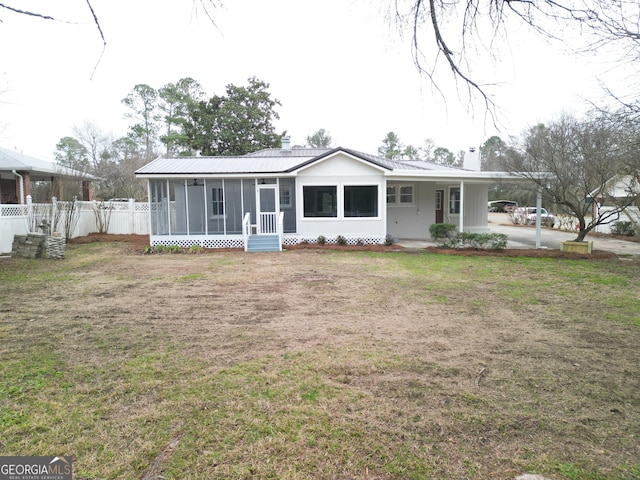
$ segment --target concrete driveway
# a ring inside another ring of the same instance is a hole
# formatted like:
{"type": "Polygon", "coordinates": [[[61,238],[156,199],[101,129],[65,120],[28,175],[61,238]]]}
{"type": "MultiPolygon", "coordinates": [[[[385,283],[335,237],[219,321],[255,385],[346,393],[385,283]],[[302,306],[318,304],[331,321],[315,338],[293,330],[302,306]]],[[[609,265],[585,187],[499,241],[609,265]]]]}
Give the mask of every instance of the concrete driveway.
{"type": "MultiPolygon", "coordinates": [[[[508,235],[508,248],[536,248],[536,231],[535,226],[514,225],[509,222],[506,214],[500,213],[491,213],[489,216],[489,228],[492,233],[500,233],[508,235]]],[[[598,250],[612,252],[618,255],[640,255],[640,242],[627,241],[615,239],[604,235],[593,235],[589,234],[585,239],[593,241],[593,249],[598,250]]],[[[561,241],[575,240],[576,233],[561,231],[557,229],[541,228],[541,248],[560,249],[561,241]]]]}

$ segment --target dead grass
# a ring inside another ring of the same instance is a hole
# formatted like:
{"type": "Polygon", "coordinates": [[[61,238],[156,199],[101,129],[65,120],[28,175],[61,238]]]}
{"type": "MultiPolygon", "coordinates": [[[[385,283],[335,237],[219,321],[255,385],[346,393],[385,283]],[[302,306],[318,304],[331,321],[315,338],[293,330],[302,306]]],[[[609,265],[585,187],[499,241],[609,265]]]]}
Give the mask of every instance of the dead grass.
{"type": "Polygon", "coordinates": [[[74,479],[127,478],[439,479],[510,479],[523,472],[537,472],[556,479],[640,479],[639,339],[640,333],[639,261],[469,257],[420,254],[302,250],[271,254],[218,253],[140,256],[124,243],[96,243],[69,247],[65,261],[4,259],[0,265],[0,451],[5,455],[75,454],[74,479]]]}

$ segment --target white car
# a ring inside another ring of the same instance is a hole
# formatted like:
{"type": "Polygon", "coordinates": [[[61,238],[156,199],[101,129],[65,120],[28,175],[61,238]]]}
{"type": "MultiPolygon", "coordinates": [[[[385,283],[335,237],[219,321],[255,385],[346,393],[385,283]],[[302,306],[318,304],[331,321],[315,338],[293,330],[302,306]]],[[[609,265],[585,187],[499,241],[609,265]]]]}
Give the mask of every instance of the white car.
{"type": "MultiPolygon", "coordinates": [[[[513,215],[515,223],[532,225],[536,223],[537,207],[520,207],[515,209],[513,215]]],[[[553,228],[556,222],[556,217],[548,212],[545,208],[541,208],[540,212],[542,225],[553,228]]]]}

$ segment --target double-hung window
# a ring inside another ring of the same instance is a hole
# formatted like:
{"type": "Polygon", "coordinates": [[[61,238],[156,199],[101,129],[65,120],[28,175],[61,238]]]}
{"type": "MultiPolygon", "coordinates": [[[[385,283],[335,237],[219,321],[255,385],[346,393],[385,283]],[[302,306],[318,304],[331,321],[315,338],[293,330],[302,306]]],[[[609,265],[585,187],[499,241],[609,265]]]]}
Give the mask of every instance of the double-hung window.
{"type": "Polygon", "coordinates": [[[223,187],[215,187],[211,189],[211,200],[212,204],[210,213],[211,217],[222,217],[224,214],[224,208],[223,187]]]}
{"type": "Polygon", "coordinates": [[[449,214],[460,214],[460,206],[461,192],[459,187],[451,187],[449,191],[449,214]]]}
{"type": "Polygon", "coordinates": [[[415,204],[415,188],[413,184],[388,184],[387,189],[387,205],[406,206],[410,206],[415,204]]]}
{"type": "Polygon", "coordinates": [[[290,185],[280,185],[280,208],[292,208],[293,191],[293,187],[290,185]]]}

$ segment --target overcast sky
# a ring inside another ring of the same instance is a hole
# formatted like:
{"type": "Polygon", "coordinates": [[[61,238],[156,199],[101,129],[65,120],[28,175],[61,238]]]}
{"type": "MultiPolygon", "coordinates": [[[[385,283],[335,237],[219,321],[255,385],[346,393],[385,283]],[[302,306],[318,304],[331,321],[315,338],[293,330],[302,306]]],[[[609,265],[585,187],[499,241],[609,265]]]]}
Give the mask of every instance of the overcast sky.
{"type": "Polygon", "coordinates": [[[469,113],[467,100],[444,69],[438,81],[446,100],[415,69],[408,39],[401,39],[385,17],[387,1],[343,0],[227,0],[223,8],[214,10],[215,28],[190,0],[91,1],[108,43],[102,57],[102,41],[84,0],[60,0],[54,3],[43,0],[13,1],[14,6],[54,16],[69,23],[30,18],[0,9],[0,80],[8,89],[0,95],[0,145],[52,160],[56,144],[63,136],[72,136],[72,127],[88,119],[117,136],[126,135],[125,107],[120,102],[136,84],[145,83],[157,89],[186,76],[198,81],[208,95],[224,94],[225,84],[244,85],[251,75],[269,83],[271,96],[281,101],[276,129],[290,133],[293,144],[304,144],[305,137],[324,127],[337,145],[375,154],[387,132],[395,131],[404,143],[420,147],[426,138],[455,152],[481,144],[494,133],[504,138],[538,122],[551,119],[563,111],[580,113],[584,108],[584,99],[602,96],[594,74],[604,68],[583,58],[558,54],[545,44],[516,38],[502,53],[500,62],[492,63],[488,58],[474,66],[476,74],[502,83],[490,90],[501,109],[499,132],[486,120],[480,103],[469,113]]]}

